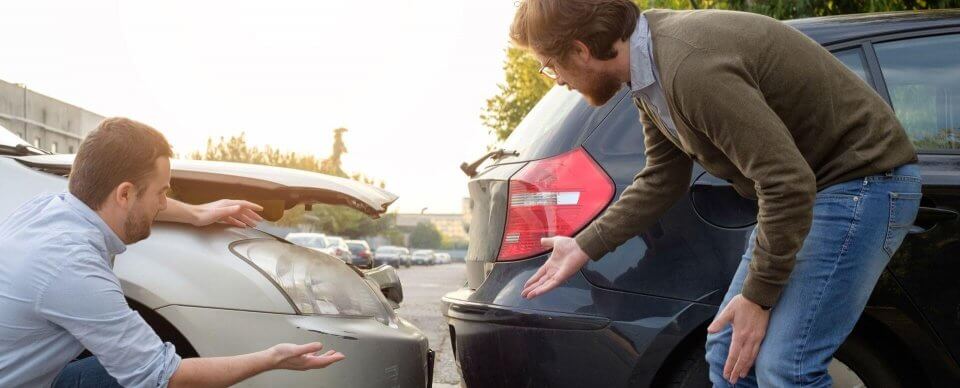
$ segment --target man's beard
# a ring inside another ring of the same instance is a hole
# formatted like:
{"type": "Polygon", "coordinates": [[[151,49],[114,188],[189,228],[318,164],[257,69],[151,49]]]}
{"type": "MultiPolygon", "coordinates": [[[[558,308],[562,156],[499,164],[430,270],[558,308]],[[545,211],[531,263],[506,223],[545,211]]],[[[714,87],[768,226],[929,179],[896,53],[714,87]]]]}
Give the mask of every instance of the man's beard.
{"type": "Polygon", "coordinates": [[[141,213],[135,212],[131,212],[130,216],[124,221],[124,233],[127,241],[123,241],[129,245],[147,238],[151,232],[151,225],[153,220],[141,213]]]}
{"type": "Polygon", "coordinates": [[[601,106],[613,98],[622,86],[622,82],[612,75],[605,73],[588,73],[590,80],[582,87],[577,89],[586,99],[589,104],[596,107],[601,106]]]}

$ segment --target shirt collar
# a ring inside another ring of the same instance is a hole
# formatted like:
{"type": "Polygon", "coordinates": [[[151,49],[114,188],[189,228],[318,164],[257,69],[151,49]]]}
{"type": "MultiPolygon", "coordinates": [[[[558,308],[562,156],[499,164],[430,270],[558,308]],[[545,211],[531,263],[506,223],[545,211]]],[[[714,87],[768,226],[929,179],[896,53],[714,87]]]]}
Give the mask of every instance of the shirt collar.
{"type": "Polygon", "coordinates": [[[653,84],[655,80],[650,49],[650,33],[645,15],[640,14],[636,28],[630,38],[630,52],[631,92],[635,93],[653,84]]]}
{"type": "Polygon", "coordinates": [[[63,196],[66,203],[79,213],[83,218],[95,226],[101,233],[104,237],[107,250],[110,255],[116,255],[126,251],[126,245],[96,212],[79,199],[68,192],[63,196]]]}

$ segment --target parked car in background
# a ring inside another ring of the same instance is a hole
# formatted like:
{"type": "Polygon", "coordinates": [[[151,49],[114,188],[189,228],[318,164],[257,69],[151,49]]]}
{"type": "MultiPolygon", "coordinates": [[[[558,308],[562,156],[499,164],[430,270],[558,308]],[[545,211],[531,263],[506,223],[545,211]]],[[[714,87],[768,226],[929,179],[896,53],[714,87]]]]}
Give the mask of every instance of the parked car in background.
{"type": "MultiPolygon", "coordinates": [[[[348,359],[331,368],[303,372],[278,370],[264,373],[239,383],[237,387],[427,387],[432,380],[432,355],[424,333],[395,314],[394,308],[402,301],[402,287],[392,267],[357,271],[325,253],[295,245],[259,230],[219,224],[200,228],[187,225],[161,222],[154,224],[150,238],[132,245],[114,260],[114,268],[130,307],[183,357],[204,357],[251,353],[279,343],[306,343],[318,341],[347,355],[348,359]]],[[[324,203],[349,206],[372,217],[379,217],[397,197],[387,191],[355,181],[304,171],[265,166],[190,160],[172,160],[172,196],[192,204],[223,198],[245,199],[264,205],[263,217],[269,220],[278,220],[286,209],[305,203],[324,203]]],[[[74,155],[49,155],[33,148],[0,126],[0,220],[38,194],[65,192],[74,155]]]]}
{"type": "MultiPolygon", "coordinates": [[[[449,323],[450,341],[466,387],[709,387],[704,351],[705,335],[741,259],[746,240],[756,222],[757,203],[740,197],[728,182],[711,175],[695,164],[688,192],[655,225],[597,261],[590,262],[559,287],[530,301],[519,296],[523,285],[547,259],[550,252],[539,244],[540,236],[575,235],[613,202],[645,164],[643,130],[626,87],[603,107],[590,107],[580,94],[558,86],[545,95],[503,144],[510,152],[470,179],[468,185],[473,207],[464,287],[443,297],[443,311],[449,323]],[[568,193],[566,202],[527,203],[568,193]]],[[[923,183],[922,207],[907,237],[886,268],[854,330],[835,355],[829,370],[835,387],[960,387],[960,167],[960,10],[939,11],[852,15],[797,20],[787,22],[825,47],[891,105],[918,150],[923,183]]],[[[843,90],[823,90],[824,103],[843,96],[843,90]]]]}
{"type": "Polygon", "coordinates": [[[317,251],[330,254],[328,242],[325,234],[308,232],[293,232],[287,234],[285,238],[288,241],[297,245],[316,250],[317,251]]]}
{"type": "Polygon", "coordinates": [[[411,257],[412,264],[419,265],[432,265],[436,264],[436,259],[435,254],[433,250],[413,250],[411,257]]]}
{"type": "Polygon", "coordinates": [[[395,246],[382,246],[377,248],[374,257],[374,265],[377,266],[384,264],[390,265],[396,268],[400,268],[401,266],[410,267],[411,264],[409,251],[407,248],[395,246]]]}
{"type": "Polygon", "coordinates": [[[332,236],[326,235],[326,239],[328,246],[328,252],[332,255],[340,259],[346,263],[357,265],[354,261],[354,257],[344,238],[337,236],[332,236]]]}
{"type": "Polygon", "coordinates": [[[366,240],[345,240],[346,243],[354,259],[354,264],[362,268],[373,268],[373,254],[366,240]]]}
{"type": "Polygon", "coordinates": [[[438,252],[439,253],[435,253],[436,260],[436,264],[448,264],[451,262],[451,258],[449,254],[448,253],[438,252]]]}

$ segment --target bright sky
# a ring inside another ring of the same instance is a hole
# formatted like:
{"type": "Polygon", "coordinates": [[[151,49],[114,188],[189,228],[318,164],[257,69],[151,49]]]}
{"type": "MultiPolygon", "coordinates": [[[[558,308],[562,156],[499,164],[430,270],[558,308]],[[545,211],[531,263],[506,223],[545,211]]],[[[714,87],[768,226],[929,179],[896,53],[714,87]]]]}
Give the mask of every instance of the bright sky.
{"type": "Polygon", "coordinates": [[[515,0],[439,0],[309,1],[59,1],[8,1],[0,5],[0,78],[107,116],[127,116],[147,123],[163,131],[180,155],[204,148],[207,138],[247,133],[247,142],[326,157],[330,154],[333,128],[347,126],[344,170],[387,181],[387,189],[401,196],[392,209],[404,212],[460,212],[462,198],[467,196],[466,178],[458,167],[460,162],[480,157],[493,139],[478,119],[487,98],[495,94],[503,76],[502,67],[515,0]]]}

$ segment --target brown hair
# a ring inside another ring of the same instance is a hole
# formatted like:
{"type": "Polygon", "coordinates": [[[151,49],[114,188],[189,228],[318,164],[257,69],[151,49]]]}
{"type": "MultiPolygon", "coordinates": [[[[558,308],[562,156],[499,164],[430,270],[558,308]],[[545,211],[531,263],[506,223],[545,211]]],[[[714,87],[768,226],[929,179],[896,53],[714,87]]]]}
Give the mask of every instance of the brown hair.
{"type": "Polygon", "coordinates": [[[531,49],[540,54],[563,61],[575,40],[583,42],[589,49],[593,57],[603,60],[612,59],[618,54],[612,45],[618,40],[627,40],[635,30],[640,10],[631,0],[523,0],[520,4],[510,30],[510,36],[516,45],[531,49]]]}
{"type": "Polygon", "coordinates": [[[126,118],[115,117],[103,120],[95,130],[88,134],[82,143],[74,160],[69,179],[69,192],[82,201],[92,209],[98,210],[112,191],[123,182],[130,182],[138,186],[138,193],[142,194],[146,187],[142,183],[154,170],[156,160],[161,157],[172,157],[172,149],[162,134],[148,125],[126,118]]]}

